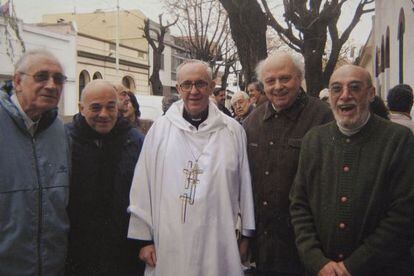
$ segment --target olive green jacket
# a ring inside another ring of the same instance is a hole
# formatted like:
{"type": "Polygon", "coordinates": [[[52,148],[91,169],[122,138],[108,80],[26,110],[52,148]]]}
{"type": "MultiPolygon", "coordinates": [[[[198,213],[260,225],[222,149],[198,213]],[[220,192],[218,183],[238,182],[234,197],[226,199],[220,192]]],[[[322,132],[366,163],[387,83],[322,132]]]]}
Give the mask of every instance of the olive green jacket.
{"type": "Polygon", "coordinates": [[[303,139],[298,171],[290,194],[292,223],[294,227],[299,254],[309,272],[315,274],[329,261],[343,261],[348,271],[354,276],[383,275],[404,275],[413,269],[410,265],[411,258],[409,250],[413,243],[414,227],[414,138],[409,129],[372,115],[367,124],[356,134],[348,137],[340,133],[335,122],[311,130],[303,139]],[[384,271],[394,272],[389,274],[384,271]]]}

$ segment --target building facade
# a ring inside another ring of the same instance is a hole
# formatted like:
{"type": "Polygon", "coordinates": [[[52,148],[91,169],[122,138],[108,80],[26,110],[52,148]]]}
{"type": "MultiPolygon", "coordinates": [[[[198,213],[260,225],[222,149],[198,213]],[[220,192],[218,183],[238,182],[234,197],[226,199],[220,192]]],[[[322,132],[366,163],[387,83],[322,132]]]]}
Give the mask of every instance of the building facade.
{"type": "Polygon", "coordinates": [[[84,86],[93,79],[104,79],[116,83],[121,83],[135,93],[146,95],[150,94],[149,83],[149,65],[148,44],[143,36],[142,28],[144,23],[145,17],[140,11],[120,11],[117,19],[118,12],[103,12],[99,10],[93,13],[81,14],[74,14],[70,13],[45,15],[43,19],[45,27],[59,29],[59,26],[68,22],[73,22],[77,29],[77,36],[76,47],[77,51],[76,66],[77,81],[76,82],[78,99],[84,86]],[[117,35],[118,33],[118,51],[116,45],[117,35]],[[118,63],[116,58],[118,52],[118,63]]]}
{"type": "Polygon", "coordinates": [[[375,0],[375,15],[373,18],[373,26],[371,34],[367,42],[360,55],[359,64],[369,69],[375,79],[376,93],[386,100],[388,90],[397,84],[404,83],[414,87],[414,51],[411,50],[414,45],[414,2],[410,0],[389,1],[387,0],[375,0]]]}
{"type": "MultiPolygon", "coordinates": [[[[78,106],[77,98],[73,93],[76,89],[76,82],[77,78],[76,69],[76,42],[76,35],[71,24],[66,25],[68,32],[60,33],[45,29],[36,25],[29,24],[25,24],[21,21],[16,20],[20,36],[24,44],[25,50],[39,49],[46,49],[55,55],[60,61],[68,78],[59,105],[59,111],[60,115],[65,116],[73,115],[77,112],[78,106]]],[[[2,34],[0,41],[0,81],[11,80],[14,73],[14,64],[20,57],[23,53],[23,49],[18,38],[13,30],[8,26],[7,21],[4,17],[0,17],[0,33],[2,34]],[[7,35],[3,35],[7,32],[7,35]]]]}

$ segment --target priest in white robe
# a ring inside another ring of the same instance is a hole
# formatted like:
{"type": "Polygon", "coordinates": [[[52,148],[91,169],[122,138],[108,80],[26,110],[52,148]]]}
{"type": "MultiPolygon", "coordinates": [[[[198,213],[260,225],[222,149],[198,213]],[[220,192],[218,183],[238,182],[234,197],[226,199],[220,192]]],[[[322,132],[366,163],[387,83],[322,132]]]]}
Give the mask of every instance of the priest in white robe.
{"type": "Polygon", "coordinates": [[[130,194],[130,210],[131,214],[128,237],[134,239],[148,241],[148,245],[143,247],[138,256],[147,263],[145,275],[227,276],[243,275],[239,250],[236,234],[236,226],[239,214],[241,219],[241,234],[247,238],[253,234],[255,226],[250,173],[246,151],[246,138],[244,130],[237,122],[220,111],[209,99],[215,85],[210,67],[205,63],[197,60],[190,60],[177,67],[178,82],[177,87],[182,99],[171,106],[166,115],[156,121],[147,134],[139,160],[137,164],[130,194]]]}

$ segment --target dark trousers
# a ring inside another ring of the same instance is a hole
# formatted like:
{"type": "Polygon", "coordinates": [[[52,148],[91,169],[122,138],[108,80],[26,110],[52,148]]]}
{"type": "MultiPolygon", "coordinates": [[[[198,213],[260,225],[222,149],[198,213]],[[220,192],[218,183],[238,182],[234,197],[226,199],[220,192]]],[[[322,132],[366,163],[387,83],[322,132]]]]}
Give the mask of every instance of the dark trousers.
{"type": "Polygon", "coordinates": [[[304,276],[303,274],[289,273],[285,273],[273,271],[256,271],[255,274],[252,275],[257,276],[304,276]]]}

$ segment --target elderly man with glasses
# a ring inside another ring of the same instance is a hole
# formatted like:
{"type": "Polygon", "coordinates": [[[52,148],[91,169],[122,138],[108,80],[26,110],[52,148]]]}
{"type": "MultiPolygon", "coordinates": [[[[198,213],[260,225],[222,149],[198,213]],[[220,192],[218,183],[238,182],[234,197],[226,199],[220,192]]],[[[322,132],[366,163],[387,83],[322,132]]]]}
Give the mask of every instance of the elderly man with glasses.
{"type": "Polygon", "coordinates": [[[49,52],[42,50],[27,51],[16,64],[13,80],[14,89],[11,94],[0,91],[0,275],[63,275],[69,224],[66,212],[66,207],[68,202],[69,170],[69,147],[62,122],[57,117],[57,106],[66,80],[61,63],[49,52]]]}
{"type": "Polygon", "coordinates": [[[246,138],[243,128],[233,119],[221,112],[209,99],[215,85],[210,67],[206,63],[196,60],[189,60],[180,65],[177,69],[178,82],[177,87],[182,99],[171,106],[163,117],[158,119],[147,134],[141,155],[136,168],[130,195],[130,206],[131,216],[128,237],[143,240],[148,244],[140,250],[140,258],[146,262],[146,275],[242,275],[241,260],[245,252],[239,254],[236,230],[237,219],[240,213],[242,224],[241,228],[243,236],[251,236],[254,229],[253,203],[246,149],[246,138]]]}
{"type": "Polygon", "coordinates": [[[299,254],[310,274],[322,276],[349,275],[378,276],[413,275],[414,267],[410,251],[414,236],[414,172],[413,168],[414,156],[414,138],[409,129],[378,117],[369,111],[369,104],[375,94],[370,75],[364,68],[352,65],[346,65],[334,71],[329,82],[329,101],[336,120],[326,125],[312,128],[303,139],[298,170],[290,196],[291,204],[290,208],[299,254]]]}

